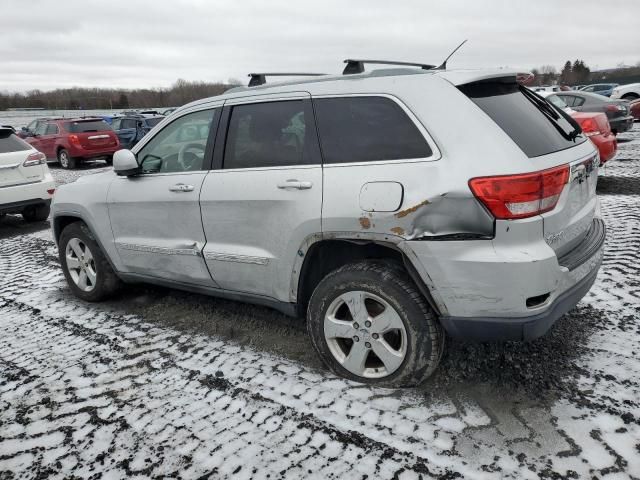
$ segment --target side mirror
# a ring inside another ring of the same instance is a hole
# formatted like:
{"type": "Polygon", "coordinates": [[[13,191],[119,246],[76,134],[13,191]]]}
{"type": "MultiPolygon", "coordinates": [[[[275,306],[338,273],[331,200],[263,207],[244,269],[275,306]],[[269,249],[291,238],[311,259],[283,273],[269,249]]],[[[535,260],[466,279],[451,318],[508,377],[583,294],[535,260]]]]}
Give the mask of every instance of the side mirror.
{"type": "Polygon", "coordinates": [[[122,149],[115,152],[113,159],[113,168],[117,175],[124,176],[130,176],[139,173],[140,169],[135,156],[131,151],[126,149],[122,149]]]}

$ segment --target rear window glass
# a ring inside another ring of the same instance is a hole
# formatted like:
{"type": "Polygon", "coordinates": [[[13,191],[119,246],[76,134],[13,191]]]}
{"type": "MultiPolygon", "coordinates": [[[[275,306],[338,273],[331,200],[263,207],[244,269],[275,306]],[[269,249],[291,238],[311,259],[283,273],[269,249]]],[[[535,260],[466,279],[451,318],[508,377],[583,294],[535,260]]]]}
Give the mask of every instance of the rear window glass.
{"type": "Polygon", "coordinates": [[[71,133],[76,133],[95,132],[108,130],[112,130],[108,124],[102,120],[95,120],[91,121],[87,121],[69,122],[65,124],[65,128],[71,133]]]}
{"type": "Polygon", "coordinates": [[[11,132],[13,131],[6,129],[0,129],[0,153],[6,153],[20,151],[25,151],[31,148],[28,144],[11,132]]]}
{"type": "Polygon", "coordinates": [[[314,101],[324,162],[328,164],[422,158],[431,156],[432,152],[424,137],[415,125],[398,104],[387,97],[362,97],[321,98],[314,101]]]}
{"type": "Polygon", "coordinates": [[[576,124],[569,120],[565,114],[547,102],[538,95],[514,82],[507,82],[499,81],[477,82],[460,86],[460,90],[466,95],[502,128],[505,132],[524,152],[530,158],[548,154],[565,149],[586,141],[586,137],[579,135],[579,126],[576,132],[576,124]]]}

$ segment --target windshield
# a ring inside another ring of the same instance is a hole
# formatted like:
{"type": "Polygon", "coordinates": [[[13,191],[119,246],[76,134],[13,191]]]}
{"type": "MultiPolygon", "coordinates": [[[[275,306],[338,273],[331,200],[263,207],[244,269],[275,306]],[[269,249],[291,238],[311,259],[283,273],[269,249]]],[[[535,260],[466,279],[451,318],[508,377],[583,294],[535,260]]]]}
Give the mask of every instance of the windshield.
{"type": "Polygon", "coordinates": [[[538,95],[525,87],[521,87],[512,79],[505,78],[471,83],[458,87],[466,95],[492,119],[524,152],[530,158],[544,155],[568,148],[586,141],[586,137],[580,135],[581,131],[578,125],[565,113],[560,109],[554,107],[538,95]]]}

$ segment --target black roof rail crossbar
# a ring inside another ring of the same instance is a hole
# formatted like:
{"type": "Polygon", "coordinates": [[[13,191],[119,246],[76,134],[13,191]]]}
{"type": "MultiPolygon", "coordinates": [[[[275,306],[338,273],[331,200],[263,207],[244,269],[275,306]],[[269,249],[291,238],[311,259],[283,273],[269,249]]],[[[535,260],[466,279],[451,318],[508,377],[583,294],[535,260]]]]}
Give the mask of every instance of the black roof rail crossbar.
{"type": "Polygon", "coordinates": [[[304,73],[300,72],[290,73],[279,73],[251,73],[247,76],[251,77],[248,86],[257,86],[265,84],[267,76],[322,76],[328,74],[322,73],[304,73]]]}
{"type": "Polygon", "coordinates": [[[392,61],[384,60],[355,59],[347,59],[343,62],[347,64],[343,71],[343,75],[363,73],[364,71],[364,64],[368,63],[373,64],[392,65],[418,67],[427,70],[437,67],[434,65],[411,62],[392,61]]]}

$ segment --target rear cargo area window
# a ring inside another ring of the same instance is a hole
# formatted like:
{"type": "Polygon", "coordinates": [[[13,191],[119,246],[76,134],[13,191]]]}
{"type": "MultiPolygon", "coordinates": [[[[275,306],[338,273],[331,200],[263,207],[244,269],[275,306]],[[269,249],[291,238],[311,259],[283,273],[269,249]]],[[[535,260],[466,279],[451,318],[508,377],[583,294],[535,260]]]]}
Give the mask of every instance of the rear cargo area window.
{"type": "Polygon", "coordinates": [[[390,99],[382,97],[357,97],[321,98],[314,101],[322,152],[325,164],[423,158],[431,156],[432,151],[422,134],[400,106],[390,99]]]}
{"type": "Polygon", "coordinates": [[[65,128],[71,133],[78,133],[95,132],[109,130],[113,129],[105,122],[101,120],[97,121],[88,121],[70,122],[65,125],[65,128]]]}
{"type": "Polygon", "coordinates": [[[0,153],[6,153],[20,151],[25,151],[31,148],[27,143],[23,141],[15,135],[9,130],[0,130],[0,153]]]}
{"type": "Polygon", "coordinates": [[[586,136],[578,135],[580,131],[576,124],[572,124],[557,108],[553,107],[539,96],[519,85],[515,81],[493,80],[472,83],[460,86],[459,89],[477,105],[531,158],[566,149],[586,141],[586,136]]]}

